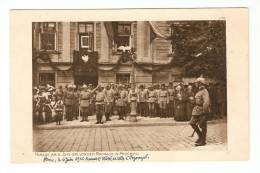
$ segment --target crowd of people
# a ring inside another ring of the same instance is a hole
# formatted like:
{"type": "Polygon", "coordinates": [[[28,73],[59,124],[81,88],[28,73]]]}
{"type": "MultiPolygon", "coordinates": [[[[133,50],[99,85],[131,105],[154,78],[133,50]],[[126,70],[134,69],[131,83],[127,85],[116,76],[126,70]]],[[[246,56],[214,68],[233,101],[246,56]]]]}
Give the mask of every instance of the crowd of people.
{"type": "MultiPolygon", "coordinates": [[[[47,123],[55,121],[58,126],[63,120],[70,121],[76,120],[80,118],[81,122],[88,121],[88,116],[96,115],[96,124],[102,124],[102,117],[105,116],[106,121],[111,121],[111,116],[118,116],[118,120],[125,120],[130,113],[130,102],[136,102],[137,106],[137,115],[144,117],[148,117],[173,118],[177,121],[188,121],[191,119],[193,110],[195,105],[195,95],[199,89],[196,83],[191,83],[185,84],[181,82],[177,84],[170,83],[164,84],[142,84],[138,85],[132,84],[115,84],[113,83],[101,85],[95,87],[91,84],[87,85],[78,86],[71,84],[65,86],[56,88],[48,84],[45,86],[38,86],[33,88],[33,115],[34,123],[37,124],[47,123]]],[[[210,98],[210,114],[211,114],[210,118],[220,118],[224,115],[226,115],[226,90],[224,85],[216,83],[206,85],[210,98]]]]}

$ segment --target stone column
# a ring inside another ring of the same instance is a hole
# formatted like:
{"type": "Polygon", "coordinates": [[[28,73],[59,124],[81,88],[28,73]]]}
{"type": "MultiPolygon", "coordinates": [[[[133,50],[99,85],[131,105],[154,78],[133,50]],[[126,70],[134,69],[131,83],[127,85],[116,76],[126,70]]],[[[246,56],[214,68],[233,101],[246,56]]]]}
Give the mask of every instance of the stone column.
{"type": "Polygon", "coordinates": [[[62,47],[62,61],[64,62],[68,62],[72,61],[71,57],[70,56],[70,23],[68,22],[63,22],[62,25],[63,23],[62,31],[63,29],[62,36],[62,42],[63,40],[62,44],[63,42],[62,47]]]}

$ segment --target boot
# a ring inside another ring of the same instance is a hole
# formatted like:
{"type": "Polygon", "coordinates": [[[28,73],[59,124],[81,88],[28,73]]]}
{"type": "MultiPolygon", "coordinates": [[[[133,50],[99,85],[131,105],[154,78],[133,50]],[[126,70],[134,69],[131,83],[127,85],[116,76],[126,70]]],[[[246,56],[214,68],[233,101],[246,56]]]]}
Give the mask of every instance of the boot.
{"type": "Polygon", "coordinates": [[[202,146],[206,145],[206,142],[204,141],[200,141],[200,142],[195,144],[195,146],[202,146]]]}

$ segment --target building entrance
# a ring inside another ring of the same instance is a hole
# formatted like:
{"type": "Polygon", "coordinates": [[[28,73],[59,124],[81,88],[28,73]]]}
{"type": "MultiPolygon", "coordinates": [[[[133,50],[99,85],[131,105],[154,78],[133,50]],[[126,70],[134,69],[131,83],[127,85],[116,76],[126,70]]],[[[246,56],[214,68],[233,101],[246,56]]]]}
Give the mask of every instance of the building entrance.
{"type": "Polygon", "coordinates": [[[97,76],[81,75],[75,75],[74,77],[74,81],[75,85],[91,84],[95,86],[97,86],[98,82],[98,78],[97,76]]]}

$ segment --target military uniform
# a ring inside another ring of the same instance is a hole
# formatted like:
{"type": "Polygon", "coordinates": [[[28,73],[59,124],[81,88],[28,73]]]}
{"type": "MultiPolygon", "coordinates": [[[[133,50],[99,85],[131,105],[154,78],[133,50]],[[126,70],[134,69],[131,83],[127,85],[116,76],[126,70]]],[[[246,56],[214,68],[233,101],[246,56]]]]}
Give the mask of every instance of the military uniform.
{"type": "Polygon", "coordinates": [[[157,96],[156,91],[152,90],[148,90],[148,103],[149,115],[150,117],[154,117],[155,115],[155,104],[157,100],[157,96]]]}
{"type": "Polygon", "coordinates": [[[80,109],[82,113],[82,121],[88,121],[88,117],[90,113],[89,109],[90,107],[91,102],[91,98],[92,94],[87,90],[83,90],[82,92],[81,90],[80,97],[80,109]]]}
{"type": "Polygon", "coordinates": [[[73,117],[74,119],[78,119],[79,113],[79,106],[80,92],[76,90],[77,91],[74,91],[73,107],[73,117]]]}
{"type": "Polygon", "coordinates": [[[74,92],[71,90],[67,90],[64,94],[64,101],[66,112],[66,117],[67,121],[72,121],[73,117],[73,108],[74,92]]]}
{"type": "Polygon", "coordinates": [[[195,101],[194,95],[193,91],[187,91],[186,96],[187,96],[186,99],[186,115],[188,120],[190,120],[192,116],[192,112],[194,107],[195,101]]]}
{"type": "Polygon", "coordinates": [[[143,89],[140,89],[138,93],[138,98],[139,110],[140,116],[146,116],[146,109],[147,95],[147,91],[143,89]]]}
{"type": "Polygon", "coordinates": [[[160,110],[161,114],[160,112],[160,117],[162,117],[166,118],[167,114],[167,105],[169,101],[169,97],[168,92],[167,90],[163,90],[161,89],[158,94],[158,101],[160,110]]]}
{"type": "Polygon", "coordinates": [[[102,117],[104,113],[104,106],[105,96],[104,91],[97,91],[96,94],[95,100],[96,112],[96,116],[97,120],[96,124],[100,124],[104,123],[102,121],[102,117]]]}
{"type": "Polygon", "coordinates": [[[111,120],[110,118],[113,112],[111,111],[113,111],[114,97],[114,90],[110,89],[109,90],[105,89],[104,91],[105,99],[105,111],[106,121],[110,121],[111,120]]]}
{"type": "Polygon", "coordinates": [[[207,89],[203,88],[196,93],[195,98],[195,106],[193,109],[192,113],[192,117],[190,121],[190,124],[196,133],[198,134],[199,138],[197,141],[198,145],[205,145],[206,143],[207,125],[207,121],[208,115],[210,111],[210,98],[207,89]],[[200,126],[201,130],[199,128],[200,126]]]}
{"type": "Polygon", "coordinates": [[[119,90],[118,93],[118,97],[116,101],[116,104],[119,116],[119,120],[126,118],[126,110],[127,102],[128,92],[125,90],[119,90]]]}
{"type": "Polygon", "coordinates": [[[157,97],[157,101],[155,103],[155,109],[156,115],[160,117],[161,115],[160,106],[159,108],[158,98],[160,89],[159,88],[155,88],[155,92],[157,96],[155,97],[157,97]]]}

